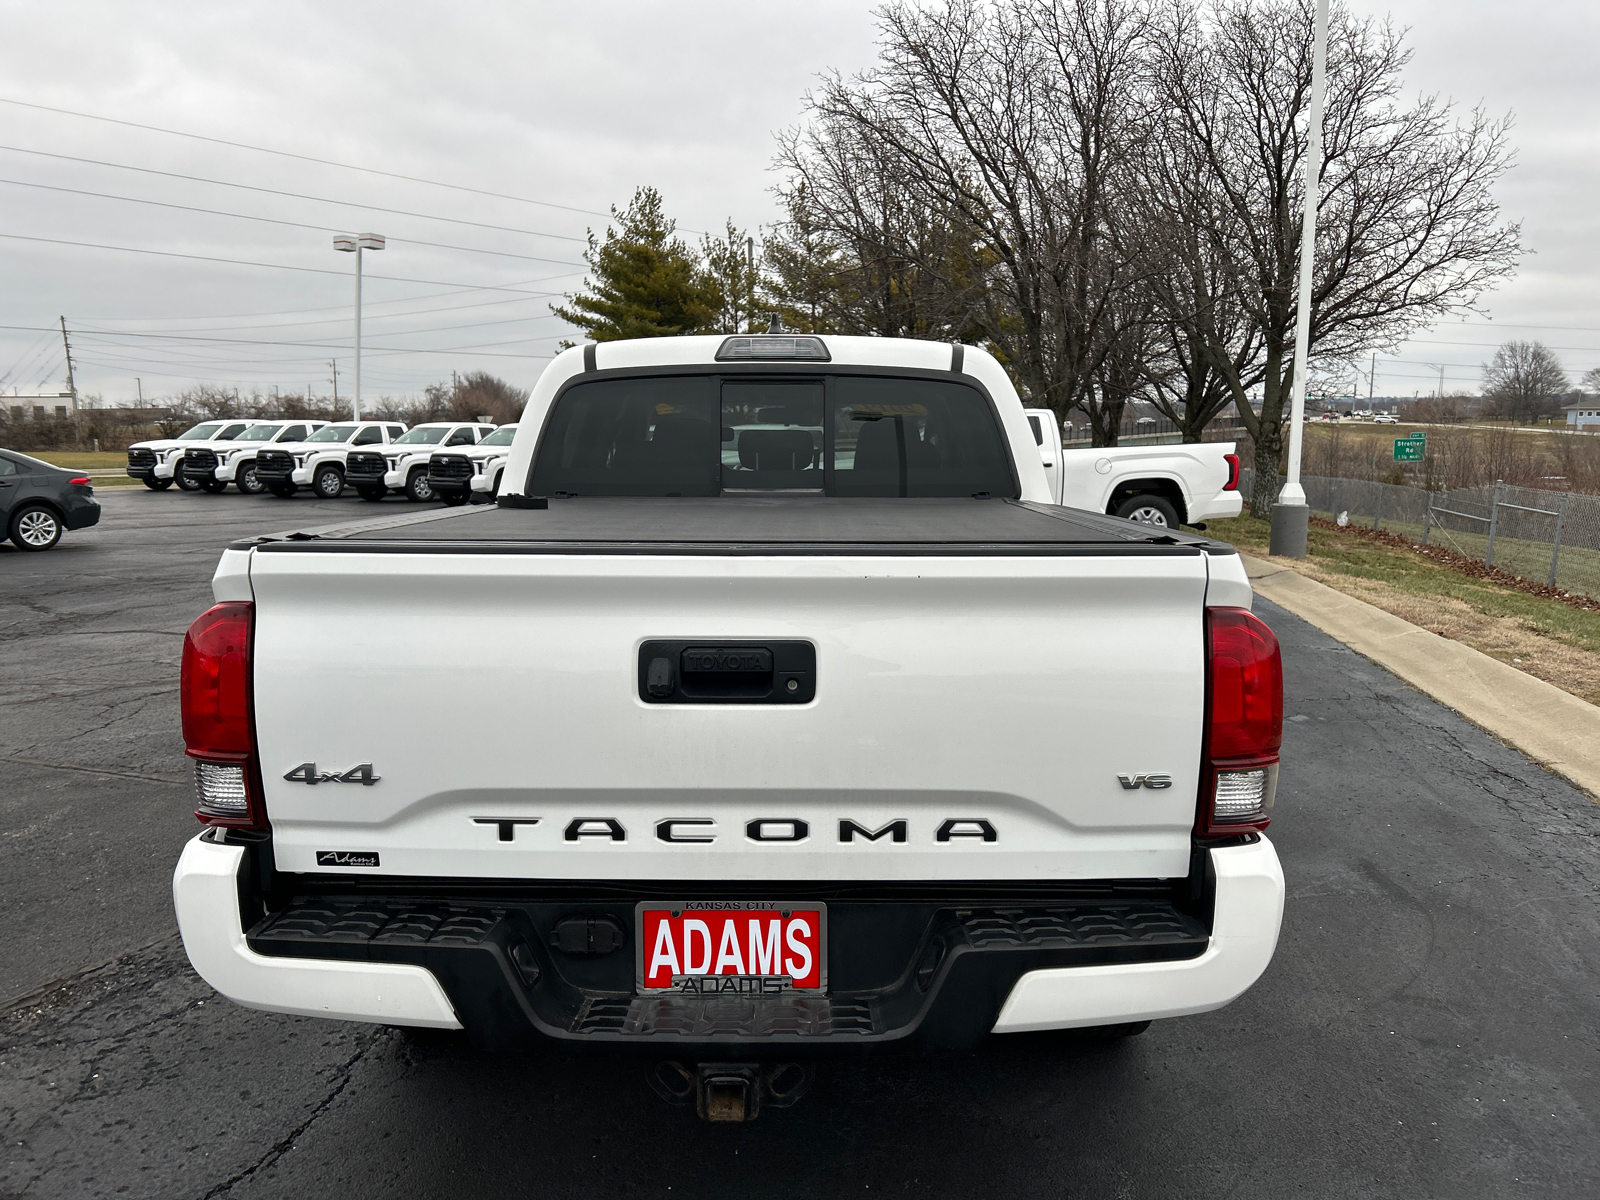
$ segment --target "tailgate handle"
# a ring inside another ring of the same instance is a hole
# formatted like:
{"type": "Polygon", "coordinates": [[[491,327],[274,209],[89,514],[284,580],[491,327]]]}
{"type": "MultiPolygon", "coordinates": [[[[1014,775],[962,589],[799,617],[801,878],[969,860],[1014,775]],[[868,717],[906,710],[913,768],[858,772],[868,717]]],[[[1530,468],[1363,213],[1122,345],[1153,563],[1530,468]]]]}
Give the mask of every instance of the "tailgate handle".
{"type": "Polygon", "coordinates": [[[690,704],[738,703],[749,704],[783,704],[806,703],[815,697],[815,648],[810,642],[785,640],[765,642],[724,641],[720,642],[652,641],[641,644],[638,668],[640,698],[647,703],[690,704]]]}

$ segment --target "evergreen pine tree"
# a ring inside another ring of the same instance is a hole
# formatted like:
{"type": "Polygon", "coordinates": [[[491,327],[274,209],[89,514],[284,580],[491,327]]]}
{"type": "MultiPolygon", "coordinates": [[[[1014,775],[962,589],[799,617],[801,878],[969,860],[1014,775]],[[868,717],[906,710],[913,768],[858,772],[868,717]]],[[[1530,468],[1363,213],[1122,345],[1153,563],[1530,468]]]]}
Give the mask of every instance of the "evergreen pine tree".
{"type": "Polygon", "coordinates": [[[714,330],[718,323],[716,288],[707,278],[693,250],[674,235],[676,224],[663,215],[661,195],[652,187],[640,187],[625,212],[610,209],[618,227],[607,226],[603,242],[591,230],[585,258],[593,275],[585,280],[585,292],[568,297],[568,306],[551,305],[552,312],[585,331],[594,342],[633,338],[672,336],[714,330]]]}

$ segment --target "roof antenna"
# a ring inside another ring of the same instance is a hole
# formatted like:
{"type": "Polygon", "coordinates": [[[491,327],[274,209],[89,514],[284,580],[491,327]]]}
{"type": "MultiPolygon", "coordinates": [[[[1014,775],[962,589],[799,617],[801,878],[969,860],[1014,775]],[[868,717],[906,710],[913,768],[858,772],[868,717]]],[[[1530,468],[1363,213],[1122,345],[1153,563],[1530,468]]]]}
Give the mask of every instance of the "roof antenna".
{"type": "Polygon", "coordinates": [[[786,332],[781,312],[773,311],[770,315],[769,329],[765,332],[769,334],[780,334],[786,332]]]}

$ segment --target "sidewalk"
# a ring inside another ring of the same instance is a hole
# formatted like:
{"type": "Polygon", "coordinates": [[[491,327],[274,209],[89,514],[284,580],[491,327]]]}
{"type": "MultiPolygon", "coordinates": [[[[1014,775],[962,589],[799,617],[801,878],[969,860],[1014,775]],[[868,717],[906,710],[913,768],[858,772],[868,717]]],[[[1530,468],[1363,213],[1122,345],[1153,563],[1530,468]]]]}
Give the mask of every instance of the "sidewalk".
{"type": "Polygon", "coordinates": [[[1560,775],[1600,799],[1600,708],[1454,640],[1447,639],[1293,571],[1289,565],[1241,554],[1255,592],[1300,617],[1560,775]]]}

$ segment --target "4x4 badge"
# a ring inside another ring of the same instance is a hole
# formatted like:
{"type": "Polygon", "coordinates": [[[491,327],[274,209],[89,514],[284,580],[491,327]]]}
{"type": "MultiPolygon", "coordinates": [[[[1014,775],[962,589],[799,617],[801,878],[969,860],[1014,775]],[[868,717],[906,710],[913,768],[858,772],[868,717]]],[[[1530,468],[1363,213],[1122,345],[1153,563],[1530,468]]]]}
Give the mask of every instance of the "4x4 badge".
{"type": "Polygon", "coordinates": [[[284,780],[312,785],[320,783],[358,783],[369,787],[379,781],[381,777],[374,775],[372,763],[362,763],[344,772],[318,772],[315,762],[307,762],[299,765],[283,776],[284,780]]]}

